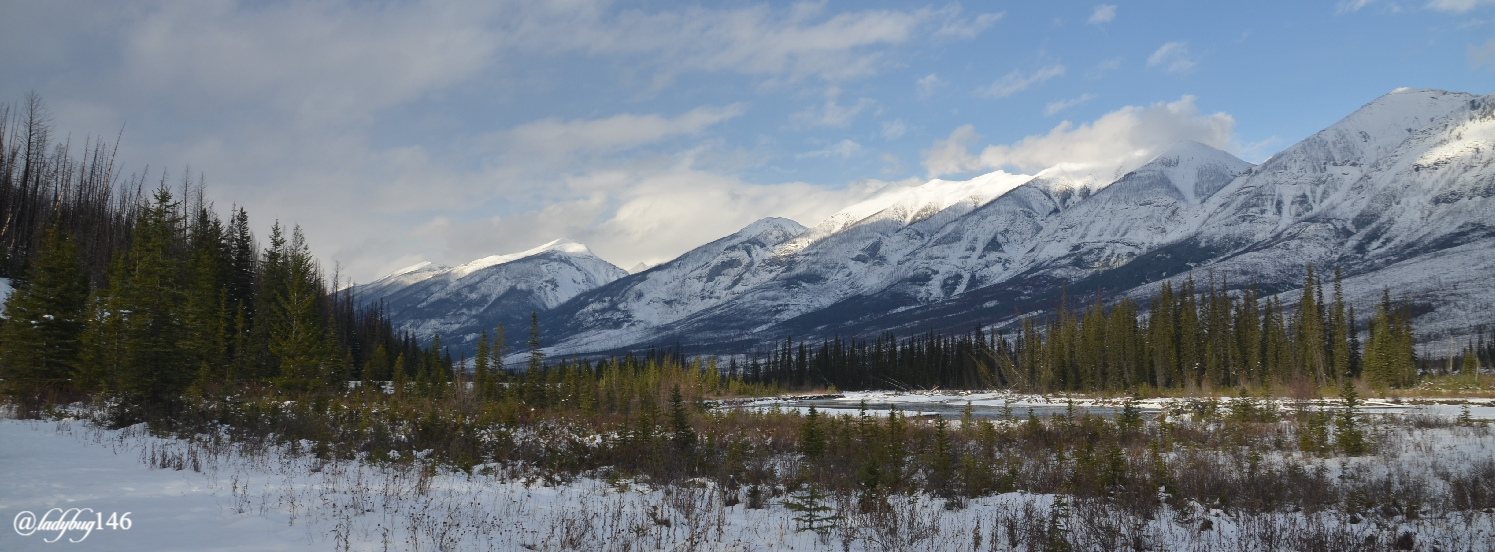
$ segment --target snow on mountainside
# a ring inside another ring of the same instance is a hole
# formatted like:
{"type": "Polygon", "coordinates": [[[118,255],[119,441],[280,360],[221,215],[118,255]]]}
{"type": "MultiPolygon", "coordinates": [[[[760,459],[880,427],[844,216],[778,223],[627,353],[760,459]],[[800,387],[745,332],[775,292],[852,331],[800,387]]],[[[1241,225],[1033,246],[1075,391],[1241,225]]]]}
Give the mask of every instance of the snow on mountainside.
{"type": "Polygon", "coordinates": [[[892,189],[837,213],[809,230],[795,224],[796,232],[775,232],[771,238],[746,242],[746,251],[727,250],[744,259],[717,260],[725,244],[736,244],[758,234],[763,220],[729,237],[693,251],[672,262],[577,299],[550,316],[562,326],[557,352],[580,352],[627,345],[659,337],[661,331],[678,331],[683,328],[713,329],[728,325],[727,335],[744,333],[730,328],[757,328],[824,308],[848,297],[880,289],[900,276],[903,268],[886,260],[904,257],[923,242],[922,236],[1031,178],[999,171],[967,181],[934,180],[921,186],[892,189]],[[705,275],[710,287],[697,284],[705,267],[729,267],[733,278],[717,280],[705,275]],[[644,292],[633,285],[639,280],[649,280],[644,292]]]}
{"type": "Polygon", "coordinates": [[[673,260],[632,275],[582,295],[562,308],[547,314],[547,328],[561,327],[563,335],[581,334],[564,350],[603,349],[650,340],[660,325],[667,324],[729,299],[735,294],[760,282],[764,272],[760,266],[773,260],[775,248],[790,239],[805,232],[807,228],[794,221],[782,218],[767,218],[755,222],[735,233],[692,250],[673,260]]]}
{"type": "MultiPolygon", "coordinates": [[[[627,275],[614,267],[591,288],[577,283],[569,301],[558,292],[521,310],[555,307],[540,316],[551,353],[576,354],[679,344],[715,352],[743,351],[769,340],[919,331],[965,331],[976,325],[1007,324],[1019,313],[1051,309],[1061,296],[1147,297],[1164,281],[1211,274],[1282,295],[1290,305],[1307,263],[1343,270],[1346,294],[1364,315],[1387,286],[1418,305],[1418,327],[1426,340],[1441,332],[1459,333],[1495,309],[1495,97],[1430,90],[1397,89],[1256,166],[1204,144],[1183,141],[1159,153],[1102,164],[1059,164],[1030,177],[1000,171],[965,181],[934,180],[920,186],[894,187],[838,212],[810,229],[785,219],[765,219],[669,262],[627,275]]],[[[423,334],[460,326],[475,308],[493,318],[498,307],[474,307],[455,290],[453,270],[417,266],[367,287],[422,289],[418,321],[401,312],[395,319],[423,334]]],[[[522,262],[492,258],[473,264],[506,267],[522,262]]],[[[495,295],[477,293],[478,304],[495,295]]]]}
{"type": "MultiPolygon", "coordinates": [[[[1462,334],[1495,312],[1495,186],[1495,98],[1431,90],[1398,90],[1230,181],[1171,231],[1130,262],[1101,272],[1066,271],[1060,266],[1026,270],[980,292],[886,318],[878,328],[917,327],[938,319],[944,328],[961,323],[1002,321],[977,315],[982,309],[1047,308],[1055,299],[1057,282],[1065,281],[1071,294],[1102,292],[1142,298],[1154,295],[1161,281],[1213,275],[1238,284],[1255,284],[1266,290],[1287,290],[1281,297],[1291,308],[1308,262],[1329,273],[1337,266],[1345,273],[1345,296],[1367,317],[1385,288],[1418,306],[1417,329],[1425,341],[1462,334]]],[[[1105,195],[1098,194],[1067,213],[1076,213],[1105,195]]],[[[1074,228],[1053,233],[1052,239],[1078,235],[1074,228]]],[[[1132,238],[1147,233],[1131,230],[1120,234],[1132,238]]],[[[1106,190],[1123,189],[1125,177],[1106,190]]],[[[1124,209],[1103,209],[1113,215],[1124,209]]]]}
{"type": "Polygon", "coordinates": [[[449,343],[460,347],[475,342],[482,329],[492,330],[500,322],[511,328],[526,327],[530,312],[550,310],[578,295],[627,275],[625,271],[595,256],[584,245],[564,240],[557,240],[524,252],[486,257],[457,267],[435,267],[425,264],[409,268],[355,289],[356,296],[365,304],[381,303],[399,328],[426,338],[439,333],[449,343]]]}
{"type": "Polygon", "coordinates": [[[951,181],[935,179],[919,186],[897,187],[885,191],[833,214],[801,236],[782,245],[776,253],[783,255],[798,251],[819,240],[870,219],[899,220],[906,226],[960,204],[979,206],[1029,180],[1031,176],[997,171],[965,181],[951,181]]]}
{"type": "Polygon", "coordinates": [[[1247,179],[1232,185],[1239,190],[1212,212],[1199,233],[1203,242],[1246,244],[1213,264],[1218,270],[1252,281],[1284,281],[1298,265],[1339,266],[1352,276],[1346,283],[1346,295],[1362,304],[1372,304],[1386,287],[1431,311],[1418,319],[1419,330],[1427,334],[1459,333],[1486,319],[1495,301],[1495,228],[1495,95],[1482,97],[1438,91],[1399,91],[1367,106],[1373,115],[1397,111],[1399,122],[1389,125],[1377,118],[1352,116],[1310,140],[1331,132],[1337,137],[1356,136],[1377,128],[1404,136],[1394,147],[1385,147],[1386,139],[1366,139],[1359,158],[1322,159],[1318,172],[1280,168],[1287,165],[1306,168],[1300,160],[1309,156],[1302,149],[1322,151],[1323,139],[1311,148],[1291,148],[1269,161],[1247,179]],[[1400,124],[1425,120],[1407,113],[1407,103],[1442,115],[1407,132],[1400,124]],[[1273,164],[1281,157],[1293,161],[1273,164]],[[1274,200],[1264,206],[1263,197],[1274,200]]]}

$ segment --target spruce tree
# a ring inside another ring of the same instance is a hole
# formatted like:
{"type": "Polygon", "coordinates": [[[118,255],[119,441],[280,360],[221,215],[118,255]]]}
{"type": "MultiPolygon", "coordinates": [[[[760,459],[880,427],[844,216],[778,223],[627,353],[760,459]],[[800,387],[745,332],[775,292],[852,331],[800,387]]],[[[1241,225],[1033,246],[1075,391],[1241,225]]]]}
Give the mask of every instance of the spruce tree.
{"type": "Polygon", "coordinates": [[[326,330],[319,308],[322,290],[320,275],[299,227],[295,227],[290,245],[285,251],[285,280],[278,285],[270,311],[273,315],[271,320],[269,350],[276,358],[279,372],[276,382],[279,386],[297,389],[314,389],[334,379],[327,343],[326,330]]]}
{"type": "Polygon", "coordinates": [[[172,416],[180,403],[181,393],[191,381],[196,370],[181,347],[187,334],[182,313],[184,295],[180,281],[182,264],[177,256],[180,244],[181,221],[172,194],[163,187],[155,191],[152,203],[142,208],[134,230],[132,245],[111,277],[110,301],[104,306],[109,311],[94,319],[118,319],[119,340],[108,343],[119,347],[103,354],[119,354],[117,384],[129,403],[141,409],[141,414],[147,417],[172,416]]]}
{"type": "Polygon", "coordinates": [[[528,350],[528,361],[525,376],[525,401],[534,406],[544,406],[547,401],[547,389],[543,363],[544,353],[541,349],[541,343],[538,316],[536,312],[532,312],[529,337],[526,343],[528,350]]]}
{"type": "Polygon", "coordinates": [[[799,452],[804,455],[807,461],[813,461],[821,456],[825,452],[826,440],[817,409],[812,405],[801,423],[800,432],[799,452]]]}
{"type": "Polygon", "coordinates": [[[672,436],[672,442],[680,453],[688,457],[693,453],[697,440],[697,436],[690,424],[689,413],[678,384],[672,387],[670,399],[670,409],[672,436]]]}
{"type": "Polygon", "coordinates": [[[1351,340],[1350,335],[1351,329],[1344,301],[1342,287],[1342,277],[1340,269],[1336,267],[1334,272],[1333,291],[1333,301],[1329,314],[1330,355],[1333,377],[1337,379],[1343,379],[1351,377],[1351,340]]]}
{"type": "Polygon", "coordinates": [[[226,269],[229,264],[229,253],[221,223],[204,208],[196,216],[189,236],[190,248],[186,265],[183,313],[186,333],[183,344],[184,353],[188,356],[187,362],[197,371],[202,382],[220,381],[225,374],[224,370],[228,344],[229,321],[226,317],[226,269]]]}
{"type": "Polygon", "coordinates": [[[5,303],[3,314],[5,319],[0,328],[0,378],[13,386],[64,386],[73,380],[78,364],[80,341],[87,316],[86,307],[89,292],[87,274],[80,263],[72,240],[55,226],[48,229],[42,239],[41,246],[24,279],[19,281],[5,303]]]}

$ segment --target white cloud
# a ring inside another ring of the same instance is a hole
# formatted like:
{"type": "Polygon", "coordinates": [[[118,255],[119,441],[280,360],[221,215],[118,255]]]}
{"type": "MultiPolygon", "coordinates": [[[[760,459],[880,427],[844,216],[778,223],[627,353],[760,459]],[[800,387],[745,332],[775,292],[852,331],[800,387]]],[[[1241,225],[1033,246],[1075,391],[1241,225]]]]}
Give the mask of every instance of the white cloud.
{"type": "Polygon", "coordinates": [[[1186,41],[1175,41],[1166,43],[1157,49],[1148,59],[1147,67],[1161,67],[1169,73],[1184,73],[1192,69],[1197,64],[1189,56],[1188,45],[1186,41]]]}
{"type": "Polygon", "coordinates": [[[272,104],[277,109],[293,113],[301,123],[351,120],[467,79],[483,69],[500,46],[501,38],[481,28],[489,10],[481,7],[459,6],[441,10],[425,10],[413,5],[385,7],[324,2],[292,2],[250,9],[228,2],[169,3],[138,13],[139,20],[122,22],[119,73],[129,84],[123,92],[170,95],[208,104],[204,107],[272,104]]]}
{"type": "Polygon", "coordinates": [[[885,152],[880,154],[878,159],[883,165],[879,172],[885,176],[890,176],[898,173],[903,170],[903,166],[898,156],[889,152],[885,152]]]}
{"type": "Polygon", "coordinates": [[[1115,19],[1117,5],[1111,5],[1103,4],[1095,7],[1094,11],[1087,21],[1089,24],[1098,24],[1109,23],[1115,19]]]}
{"type": "Polygon", "coordinates": [[[1120,68],[1122,61],[1122,57],[1115,57],[1101,62],[1096,65],[1086,72],[1086,76],[1092,79],[1099,79],[1109,72],[1120,68]]]}
{"type": "Polygon", "coordinates": [[[882,129],[879,135],[886,140],[894,140],[904,135],[908,129],[900,118],[899,120],[889,121],[882,122],[882,129]]]}
{"type": "Polygon", "coordinates": [[[735,10],[691,9],[650,14],[627,9],[614,17],[591,2],[577,2],[581,9],[571,3],[547,5],[516,30],[515,43],[542,50],[578,50],[597,55],[648,54],[658,68],[667,72],[685,69],[734,72],[794,80],[809,76],[835,81],[875,74],[888,64],[876,47],[906,43],[921,35],[971,38],[996,21],[995,14],[979,14],[973,18],[961,17],[959,6],[909,11],[869,10],[823,17],[825,3],[802,3],[781,11],[762,4],[735,10]]]}
{"type": "Polygon", "coordinates": [[[975,96],[996,99],[1003,98],[1024,90],[1035,84],[1040,83],[1065,74],[1065,66],[1056,64],[1042,68],[1030,75],[1024,75],[1021,71],[1015,70],[987,86],[979,88],[974,92],[975,96]]]}
{"type": "Polygon", "coordinates": [[[616,152],[678,136],[699,134],[710,126],[742,115],[746,110],[745,104],[735,104],[723,107],[699,107],[672,119],[656,114],[640,115],[622,114],[600,119],[564,121],[549,119],[528,123],[496,134],[491,139],[508,151],[556,156],[577,152],[616,152]]]}
{"type": "Polygon", "coordinates": [[[922,151],[923,163],[930,177],[967,172],[987,168],[979,158],[969,153],[969,146],[981,138],[975,131],[973,125],[968,124],[957,127],[947,138],[934,141],[930,148],[922,151]]]}
{"type": "Polygon", "coordinates": [[[1458,13],[1465,13],[1483,5],[1495,5],[1495,0],[1430,0],[1427,4],[1427,8],[1439,11],[1458,13]]]}
{"type": "Polygon", "coordinates": [[[1492,38],[1481,46],[1476,46],[1472,44],[1467,44],[1466,49],[1469,67],[1476,69],[1483,67],[1495,68],[1495,38],[1492,38]]]}
{"type": "Polygon", "coordinates": [[[1352,13],[1357,12],[1376,0],[1343,0],[1336,7],[1336,13],[1339,14],[1352,13]]]}
{"type": "Polygon", "coordinates": [[[944,87],[947,83],[941,79],[935,74],[932,73],[916,81],[916,90],[919,97],[926,100],[930,98],[940,88],[944,87]]]}
{"type": "Polygon", "coordinates": [[[810,158],[826,158],[837,157],[843,159],[848,159],[858,154],[863,151],[863,147],[858,143],[848,139],[843,139],[842,141],[823,149],[797,154],[796,157],[801,159],[810,158]]]}
{"type": "Polygon", "coordinates": [[[938,37],[951,37],[965,39],[973,38],[990,27],[1003,17],[1004,13],[1000,12],[979,14],[973,19],[962,19],[958,17],[961,10],[959,5],[951,5],[943,10],[949,14],[947,21],[933,34],[938,37]]]}
{"type": "Polygon", "coordinates": [[[1044,114],[1047,116],[1051,116],[1071,107],[1087,102],[1095,98],[1096,94],[1086,93],[1079,97],[1075,98],[1056,100],[1045,105],[1044,114]]]}
{"type": "Polygon", "coordinates": [[[557,183],[564,189],[589,191],[570,199],[514,215],[433,226],[424,240],[447,246],[440,253],[447,258],[468,260],[487,255],[517,251],[563,236],[588,245],[596,254],[620,266],[665,262],[693,248],[736,231],[754,221],[769,216],[783,216],[811,226],[841,208],[866,198],[886,183],[874,181],[858,182],[837,190],[800,182],[761,185],[747,183],[733,177],[698,170],[684,162],[672,165],[643,168],[614,168],[568,177],[557,183]]]}
{"type": "Polygon", "coordinates": [[[923,154],[925,168],[931,177],[1002,168],[1031,173],[1063,163],[1099,165],[1122,164],[1146,158],[1179,141],[1193,140],[1219,148],[1230,147],[1234,120],[1226,113],[1200,114],[1193,96],[1184,96],[1180,100],[1148,106],[1128,106],[1106,114],[1094,121],[1076,126],[1068,121],[1062,122],[1046,134],[1028,136],[1010,144],[988,146],[977,156],[968,150],[980,137],[971,124],[958,127],[945,139],[937,140],[923,154]]]}
{"type": "Polygon", "coordinates": [[[798,126],[843,127],[848,125],[860,114],[875,107],[877,102],[869,98],[861,98],[851,105],[841,106],[835,97],[830,97],[821,106],[808,108],[790,115],[790,122],[798,126]]]}

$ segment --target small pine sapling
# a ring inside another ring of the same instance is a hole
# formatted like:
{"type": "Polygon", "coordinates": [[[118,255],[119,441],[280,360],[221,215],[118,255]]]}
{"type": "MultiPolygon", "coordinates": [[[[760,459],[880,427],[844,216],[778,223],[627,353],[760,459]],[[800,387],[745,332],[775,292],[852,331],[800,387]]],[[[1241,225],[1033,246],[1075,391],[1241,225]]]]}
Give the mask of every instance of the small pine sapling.
{"type": "Polygon", "coordinates": [[[828,496],[816,483],[808,470],[802,474],[802,478],[806,481],[800,490],[792,494],[782,503],[785,508],[797,514],[793,518],[799,531],[809,530],[824,535],[835,523],[839,516],[831,515],[832,507],[826,504],[828,496]]]}
{"type": "Polygon", "coordinates": [[[1336,444],[1342,453],[1351,456],[1358,456],[1366,453],[1368,447],[1363,432],[1359,427],[1356,419],[1360,402],[1356,391],[1350,378],[1344,378],[1341,394],[1345,403],[1345,407],[1336,418],[1335,429],[1336,444]]]}

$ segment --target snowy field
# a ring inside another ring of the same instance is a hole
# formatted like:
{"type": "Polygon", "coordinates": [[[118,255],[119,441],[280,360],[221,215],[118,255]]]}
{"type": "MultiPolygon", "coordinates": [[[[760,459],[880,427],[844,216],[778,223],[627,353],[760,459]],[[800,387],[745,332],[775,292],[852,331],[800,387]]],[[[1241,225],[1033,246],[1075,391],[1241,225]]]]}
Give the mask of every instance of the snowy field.
{"type": "MultiPolygon", "coordinates": [[[[802,531],[778,498],[761,510],[726,504],[723,493],[709,483],[659,488],[641,482],[586,478],[557,485],[506,477],[492,466],[469,475],[432,469],[420,461],[382,466],[358,461],[323,461],[282,448],[248,454],[236,447],[150,437],[141,426],[107,431],[76,420],[42,422],[0,419],[0,513],[15,526],[26,510],[41,518],[48,509],[90,508],[76,520],[103,519],[128,512],[132,526],[33,532],[0,531],[0,550],[712,550],[1030,550],[1039,548],[1046,532],[1058,527],[1079,549],[1107,549],[1120,545],[1150,550],[1386,549],[1406,534],[1416,550],[1495,550],[1495,512],[1449,512],[1430,503],[1422,513],[1367,513],[1364,518],[1340,513],[1230,514],[1193,503],[1181,510],[1164,509],[1154,520],[1130,518],[1098,504],[1074,503],[1055,514],[1052,496],[1013,493],[970,500],[964,508],[950,509],[933,497],[895,499],[890,512],[861,513],[845,504],[838,507],[839,524],[824,533],[802,531]]],[[[1495,440],[1487,427],[1426,429],[1384,427],[1376,434],[1382,443],[1380,456],[1322,461],[1327,477],[1383,477],[1394,469],[1414,474],[1453,469],[1495,456],[1495,440]]]]}

